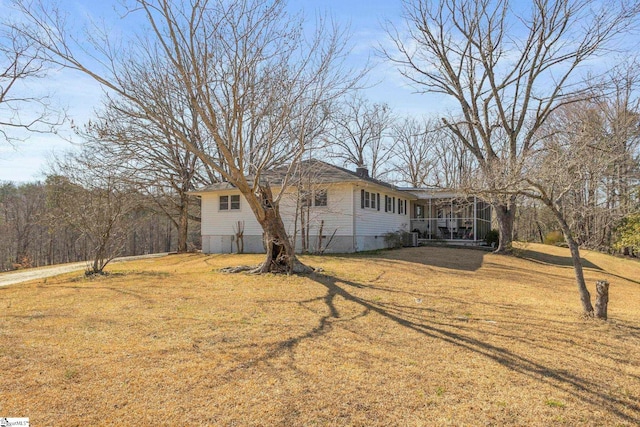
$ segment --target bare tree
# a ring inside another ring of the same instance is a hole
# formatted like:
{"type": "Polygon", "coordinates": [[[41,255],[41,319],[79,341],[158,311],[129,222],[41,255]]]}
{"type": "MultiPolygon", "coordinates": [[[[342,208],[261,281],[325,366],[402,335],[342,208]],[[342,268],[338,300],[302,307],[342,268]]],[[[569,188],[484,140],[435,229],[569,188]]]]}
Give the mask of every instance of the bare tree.
{"type": "Polygon", "coordinates": [[[392,170],[399,180],[414,187],[426,186],[461,189],[466,185],[476,168],[475,158],[469,153],[449,130],[437,121],[430,119],[407,118],[394,124],[392,134],[394,139],[393,156],[390,162],[393,166],[392,170]]]}
{"type": "MultiPolygon", "coordinates": [[[[629,135],[626,125],[613,134],[604,136],[601,121],[593,117],[596,112],[586,101],[558,108],[536,135],[539,139],[536,145],[537,150],[530,155],[523,167],[525,185],[517,192],[541,202],[552,212],[570,250],[578,288],[584,314],[589,316],[593,315],[593,308],[585,282],[579,249],[580,243],[579,237],[590,224],[590,217],[594,217],[594,212],[602,211],[606,203],[600,183],[605,181],[611,166],[619,164],[627,155],[618,149],[618,139],[629,135]]],[[[520,186],[513,182],[512,189],[516,190],[520,186]]],[[[605,219],[600,224],[605,225],[605,219]]]]}
{"type": "Polygon", "coordinates": [[[53,211],[58,221],[71,227],[90,242],[89,255],[92,259],[91,264],[87,269],[87,274],[101,274],[108,263],[121,253],[128,235],[135,227],[130,215],[140,206],[140,199],[126,181],[112,171],[111,165],[98,161],[91,151],[84,150],[76,153],[70,153],[51,164],[51,172],[47,181],[48,189],[47,195],[49,208],[53,211]]]}
{"type": "MultiPolygon", "coordinates": [[[[569,145],[563,138],[549,137],[545,142],[545,149],[541,151],[539,155],[532,157],[530,166],[535,172],[529,172],[526,179],[528,187],[519,192],[533,199],[540,200],[553,214],[562,232],[570,250],[583,311],[587,315],[593,315],[593,308],[585,281],[579,251],[579,246],[562,208],[564,198],[574,189],[586,169],[583,156],[593,154],[586,144],[582,145],[580,152],[574,152],[575,144],[569,145]]],[[[517,184],[513,184],[516,189],[517,184]]]]}
{"type": "Polygon", "coordinates": [[[43,94],[38,95],[26,94],[26,90],[21,86],[28,80],[44,78],[46,69],[42,60],[38,58],[38,52],[37,45],[19,32],[8,21],[7,17],[2,17],[0,21],[0,142],[13,144],[21,139],[19,135],[20,129],[32,132],[52,132],[62,121],[61,115],[53,112],[48,96],[43,94]]]}
{"type": "Polygon", "coordinates": [[[323,185],[321,175],[317,169],[312,166],[315,153],[319,152],[325,153],[326,144],[323,140],[329,126],[332,108],[331,103],[325,103],[322,108],[309,110],[310,115],[303,116],[301,120],[292,122],[290,127],[291,139],[297,139],[299,144],[306,147],[304,156],[297,156],[295,167],[291,172],[291,183],[296,190],[287,194],[288,202],[295,207],[295,214],[294,229],[289,237],[294,250],[298,250],[305,253],[310,251],[310,232],[315,218],[312,218],[312,206],[316,205],[316,196],[321,191],[325,195],[324,202],[326,207],[326,189],[323,185]],[[298,235],[300,238],[301,247],[296,248],[298,235]]]}
{"type": "Polygon", "coordinates": [[[387,56],[399,65],[401,73],[412,82],[419,91],[442,94],[454,100],[459,108],[459,116],[443,118],[443,122],[476,158],[489,190],[499,224],[500,242],[497,252],[508,252],[511,248],[516,196],[504,190],[504,185],[523,177],[523,164],[534,149],[535,135],[555,109],[589,96],[589,86],[580,84],[578,73],[589,61],[611,51],[617,39],[634,25],[638,10],[636,2],[619,1],[614,3],[586,0],[532,1],[526,6],[505,0],[405,0],[405,17],[408,28],[408,40],[396,29],[389,29],[396,50],[383,49],[387,56]]]}
{"type": "Polygon", "coordinates": [[[630,64],[626,64],[615,70],[612,79],[614,83],[613,91],[597,98],[597,109],[601,115],[603,124],[597,137],[606,141],[606,146],[612,154],[611,159],[604,172],[604,179],[600,186],[604,197],[607,216],[600,233],[601,237],[597,239],[594,246],[611,246],[614,230],[623,218],[638,212],[640,201],[640,194],[638,190],[640,186],[640,98],[637,93],[640,82],[640,65],[635,61],[630,64]]]}
{"type": "Polygon", "coordinates": [[[554,126],[563,129],[571,129],[582,138],[573,138],[569,141],[576,145],[572,150],[578,155],[584,151],[581,147],[583,138],[588,138],[590,145],[598,148],[587,159],[583,159],[582,176],[573,191],[569,192],[563,200],[563,212],[572,225],[576,239],[581,246],[604,250],[610,247],[614,229],[623,217],[633,212],[635,207],[632,192],[640,179],[638,160],[634,159],[640,135],[639,123],[640,117],[638,111],[629,110],[630,105],[613,95],[610,99],[591,103],[583,102],[562,110],[560,116],[554,126]]]}
{"type": "MultiPolygon", "coordinates": [[[[95,214],[96,218],[108,211],[106,204],[98,203],[98,195],[107,196],[104,191],[89,193],[88,187],[73,185],[69,178],[59,175],[50,175],[44,183],[0,183],[0,272],[17,268],[35,267],[59,263],[85,261],[92,258],[94,246],[85,228],[75,226],[80,214],[84,215],[95,214]],[[76,211],[79,215],[71,215],[75,220],[67,220],[67,214],[76,211]],[[59,203],[65,206],[65,212],[61,211],[59,203]],[[96,205],[95,209],[86,208],[96,205]]],[[[156,210],[151,196],[137,191],[137,186],[129,185],[131,178],[126,176],[124,180],[112,180],[121,191],[126,191],[135,209],[123,215],[119,222],[120,245],[123,256],[144,254],[170,251],[176,240],[175,232],[165,216],[156,210]]],[[[84,150],[86,162],[92,169],[99,165],[103,166],[113,177],[122,178],[122,171],[116,171],[112,164],[104,162],[99,153],[84,150]]],[[[70,169],[75,176],[85,168],[83,164],[73,163],[79,170],[70,169]]],[[[190,234],[190,242],[197,244],[198,237],[193,230],[190,234]]]]}
{"type": "Polygon", "coordinates": [[[390,107],[384,103],[373,103],[358,94],[354,95],[345,100],[340,109],[333,115],[333,128],[330,133],[329,148],[332,156],[342,162],[344,166],[351,165],[357,168],[367,168],[371,178],[379,178],[383,172],[380,168],[390,156],[392,146],[389,134],[393,120],[390,107]]]}
{"type": "Polygon", "coordinates": [[[44,213],[45,195],[41,183],[30,183],[17,186],[11,183],[0,184],[0,232],[2,236],[2,245],[0,252],[4,259],[0,260],[0,266],[10,267],[14,264],[23,267],[30,267],[38,264],[33,252],[37,244],[37,235],[41,228],[39,223],[44,213]]]}
{"type": "Polygon", "coordinates": [[[53,213],[48,202],[47,192],[49,187],[47,183],[34,182],[21,184],[5,183],[0,185],[0,243],[0,271],[21,268],[36,267],[44,265],[49,265],[55,262],[68,262],[85,260],[83,249],[83,240],[79,234],[72,230],[53,213]]]}
{"type": "Polygon", "coordinates": [[[114,93],[137,105],[149,117],[163,123],[163,112],[155,109],[153,104],[129,91],[130,76],[151,68],[164,73],[168,82],[183,93],[190,110],[207,134],[200,146],[189,140],[180,140],[181,144],[222,177],[240,190],[264,232],[267,251],[266,259],[256,271],[309,271],[295,256],[279,212],[279,201],[288,183],[287,174],[278,183],[270,182],[264,172],[284,164],[295,165],[295,160],[304,152],[305,146],[287,132],[292,121],[303,121],[330,99],[339,97],[354,84],[353,74],[343,67],[344,34],[325,20],[318,20],[316,31],[310,36],[303,30],[302,19],[287,13],[283,1],[249,0],[230,2],[222,0],[187,2],[167,0],[136,0],[128,15],[143,16],[150,31],[148,36],[135,39],[135,43],[116,45],[112,39],[93,34],[90,55],[101,58],[100,64],[85,61],[85,57],[68,32],[61,12],[40,3],[34,6],[17,3],[29,25],[22,34],[30,34],[53,62],[88,74],[114,93]]]}
{"type": "Polygon", "coordinates": [[[419,119],[412,117],[407,117],[393,124],[392,136],[395,141],[392,160],[393,170],[398,177],[400,182],[416,187],[434,185],[435,177],[434,177],[437,159],[435,155],[435,149],[439,135],[435,125],[432,121],[419,119]]]}
{"type": "Polygon", "coordinates": [[[134,104],[122,98],[118,100],[109,99],[97,119],[88,123],[80,133],[85,139],[85,144],[92,151],[97,152],[104,162],[112,165],[114,171],[121,171],[120,175],[130,180],[130,184],[149,196],[156,202],[156,207],[170,219],[178,232],[177,252],[186,252],[188,248],[189,219],[200,220],[193,215],[194,198],[187,193],[197,186],[219,180],[218,176],[193,153],[185,149],[182,140],[189,140],[193,145],[201,146],[202,130],[188,109],[188,104],[183,104],[180,109],[180,92],[174,91],[167,85],[159,85],[147,76],[143,83],[132,85],[131,90],[143,96],[147,89],[157,89],[146,94],[149,103],[153,103],[155,108],[165,112],[163,123],[150,118],[134,104]],[[171,126],[165,125],[169,121],[173,122],[171,126]]]}
{"type": "MultiPolygon", "coordinates": [[[[636,93],[638,79],[637,64],[631,62],[613,71],[611,80],[614,84],[606,91],[595,92],[593,98],[565,106],[557,110],[547,123],[547,132],[563,135],[567,142],[567,150],[575,152],[577,156],[584,154],[590,156],[582,160],[580,177],[562,199],[562,211],[574,234],[574,238],[580,246],[600,250],[611,250],[614,237],[614,231],[623,218],[637,211],[638,198],[634,192],[640,182],[640,105],[636,93]],[[598,147],[591,153],[585,153],[585,139],[593,147],[598,147]]],[[[557,225],[545,219],[535,204],[519,210],[520,220],[519,232],[523,232],[531,238],[531,230],[542,240],[545,233],[557,229],[557,225]],[[536,226],[527,231],[532,224],[536,226]]]]}
{"type": "Polygon", "coordinates": [[[555,239],[557,234],[553,233],[559,229],[555,218],[544,205],[538,200],[524,198],[518,205],[518,212],[514,229],[514,233],[519,240],[530,242],[549,243],[558,243],[559,240],[552,241],[548,239],[555,239]]]}
{"type": "Polygon", "coordinates": [[[439,187],[457,189],[461,192],[469,191],[473,186],[469,183],[473,182],[478,170],[478,162],[474,155],[470,153],[460,141],[456,135],[451,132],[445,127],[438,128],[438,137],[434,149],[436,164],[436,168],[435,185],[439,187]]]}

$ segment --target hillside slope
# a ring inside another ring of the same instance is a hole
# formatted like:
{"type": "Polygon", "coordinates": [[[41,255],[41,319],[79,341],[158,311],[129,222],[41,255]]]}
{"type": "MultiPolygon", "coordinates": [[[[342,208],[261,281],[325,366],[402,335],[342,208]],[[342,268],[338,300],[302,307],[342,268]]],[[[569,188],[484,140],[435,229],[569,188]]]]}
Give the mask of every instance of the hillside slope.
{"type": "Polygon", "coordinates": [[[0,416],[28,416],[34,425],[106,425],[289,425],[444,426],[448,425],[629,426],[640,424],[640,288],[637,263],[585,252],[589,289],[599,277],[611,281],[610,321],[582,320],[571,268],[565,264],[565,249],[532,245],[521,248],[520,258],[499,256],[477,250],[442,248],[412,248],[366,255],[303,257],[305,263],[324,269],[323,273],[302,277],[219,273],[220,267],[258,263],[263,256],[189,254],[112,265],[111,276],[87,279],[80,272],[0,289],[0,373],[0,416]]]}

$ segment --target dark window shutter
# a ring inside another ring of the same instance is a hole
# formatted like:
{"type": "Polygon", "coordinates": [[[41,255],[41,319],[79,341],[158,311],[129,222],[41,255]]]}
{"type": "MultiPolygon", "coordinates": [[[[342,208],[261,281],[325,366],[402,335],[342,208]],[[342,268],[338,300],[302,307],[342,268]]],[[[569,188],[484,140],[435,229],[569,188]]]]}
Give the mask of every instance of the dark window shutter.
{"type": "Polygon", "coordinates": [[[380,211],[380,193],[377,193],[377,210],[380,211]]]}
{"type": "Polygon", "coordinates": [[[361,189],[361,208],[364,209],[365,205],[365,190],[363,189],[361,189]]]}
{"type": "Polygon", "coordinates": [[[396,201],[395,197],[393,197],[392,202],[392,212],[395,213],[395,199],[396,201]]]}
{"type": "Polygon", "coordinates": [[[388,204],[388,197],[389,196],[385,195],[385,211],[386,213],[388,211],[387,206],[388,208],[387,202],[388,204]]]}
{"type": "Polygon", "coordinates": [[[404,200],[404,213],[406,216],[407,212],[407,202],[408,201],[404,200]]]}

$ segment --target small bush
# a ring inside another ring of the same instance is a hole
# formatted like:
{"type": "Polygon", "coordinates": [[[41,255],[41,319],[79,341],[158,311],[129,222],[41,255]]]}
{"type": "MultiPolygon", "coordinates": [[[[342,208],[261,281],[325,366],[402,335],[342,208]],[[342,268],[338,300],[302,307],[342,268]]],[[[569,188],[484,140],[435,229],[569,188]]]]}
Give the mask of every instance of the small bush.
{"type": "Polygon", "coordinates": [[[406,245],[406,242],[411,242],[411,233],[401,230],[397,230],[399,231],[385,233],[383,237],[384,237],[385,243],[388,248],[393,248],[395,249],[400,248],[406,245]]]}
{"type": "Polygon", "coordinates": [[[546,234],[544,238],[544,244],[551,245],[557,245],[564,242],[564,238],[563,234],[559,231],[555,230],[557,231],[552,231],[546,234]]]}
{"type": "Polygon", "coordinates": [[[499,231],[495,229],[492,229],[486,233],[484,240],[488,246],[498,246],[499,242],[499,231]]]}
{"type": "Polygon", "coordinates": [[[620,251],[625,254],[631,254],[640,252],[640,213],[627,216],[621,222],[615,229],[616,235],[615,240],[613,244],[613,248],[620,251]]]}

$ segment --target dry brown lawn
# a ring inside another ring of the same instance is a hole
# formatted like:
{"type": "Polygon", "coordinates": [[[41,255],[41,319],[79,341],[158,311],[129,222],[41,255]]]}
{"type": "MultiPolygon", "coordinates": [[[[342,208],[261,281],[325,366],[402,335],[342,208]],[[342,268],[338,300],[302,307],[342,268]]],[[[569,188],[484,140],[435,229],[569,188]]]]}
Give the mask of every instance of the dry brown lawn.
{"type": "Polygon", "coordinates": [[[219,273],[222,266],[258,263],[262,256],[190,254],[112,265],[111,276],[89,279],[78,273],[0,288],[0,416],[29,417],[33,426],[165,425],[260,426],[487,426],[631,426],[640,424],[640,263],[595,253],[585,253],[589,286],[593,292],[595,280],[603,277],[611,281],[609,322],[582,319],[567,249],[530,245],[520,248],[519,258],[493,255],[479,250],[424,247],[353,256],[303,257],[303,261],[325,272],[305,277],[260,276],[219,273]]]}

